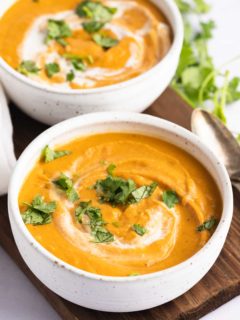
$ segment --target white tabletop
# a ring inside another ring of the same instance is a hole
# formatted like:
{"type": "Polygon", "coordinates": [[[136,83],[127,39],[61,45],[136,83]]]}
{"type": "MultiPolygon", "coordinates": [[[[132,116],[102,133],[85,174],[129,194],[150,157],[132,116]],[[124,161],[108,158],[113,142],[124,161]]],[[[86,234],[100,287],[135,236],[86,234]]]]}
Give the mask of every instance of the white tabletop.
{"type": "MultiPolygon", "coordinates": [[[[0,320],[43,320],[56,320],[60,318],[35,288],[26,277],[15,265],[3,250],[0,247],[0,320]]],[[[224,63],[240,53],[240,43],[239,39],[240,21],[239,15],[240,11],[240,0],[211,0],[213,8],[210,15],[216,22],[218,26],[215,32],[214,39],[210,44],[211,51],[217,64],[220,65],[224,63]]],[[[239,319],[240,307],[240,296],[239,296],[206,316],[201,320],[234,320],[239,319]]],[[[235,104],[227,109],[227,115],[230,127],[235,131],[240,132],[240,123],[239,119],[240,111],[240,102],[235,104]]],[[[231,70],[240,76],[240,60],[231,66],[231,70]]]]}

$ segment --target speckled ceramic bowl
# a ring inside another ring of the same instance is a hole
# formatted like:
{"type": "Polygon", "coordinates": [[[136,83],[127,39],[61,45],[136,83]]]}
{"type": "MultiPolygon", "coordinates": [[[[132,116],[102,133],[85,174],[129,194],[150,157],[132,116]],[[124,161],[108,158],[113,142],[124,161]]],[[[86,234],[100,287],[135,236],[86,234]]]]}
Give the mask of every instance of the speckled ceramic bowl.
{"type": "Polygon", "coordinates": [[[209,270],[217,258],[223,246],[231,223],[233,208],[233,200],[231,184],[225,168],[208,148],[201,142],[199,138],[188,131],[172,123],[148,115],[129,113],[96,113],[77,117],[63,122],[47,130],[32,142],[23,153],[18,161],[10,183],[8,200],[9,216],[14,237],[19,250],[24,260],[35,275],[50,289],[62,297],[76,304],[93,309],[116,312],[126,312],[147,309],[167,302],[181,295],[197,283],[209,270]],[[103,276],[90,273],[74,267],[57,258],[41,246],[28,231],[21,218],[18,205],[18,195],[24,180],[34,165],[45,145],[50,143],[51,145],[64,143],[71,139],[84,135],[89,135],[103,132],[133,132],[160,138],[173,144],[183,149],[201,162],[213,177],[219,188],[223,202],[222,217],[214,233],[205,246],[189,259],[175,266],[165,270],[145,275],[130,277],[117,277],[103,276]]]}
{"type": "MultiPolygon", "coordinates": [[[[58,89],[48,86],[44,86],[20,74],[9,66],[4,60],[0,58],[0,78],[8,95],[22,110],[35,119],[50,125],[71,117],[91,112],[106,111],[123,111],[141,112],[147,108],[165,89],[169,84],[176,70],[183,40],[183,32],[182,19],[174,0],[152,0],[162,11],[168,19],[172,28],[173,34],[173,43],[167,55],[156,65],[148,71],[139,76],[124,82],[99,88],[75,90],[58,89]]],[[[17,0],[5,0],[0,2],[0,17],[13,3],[17,0]]]]}

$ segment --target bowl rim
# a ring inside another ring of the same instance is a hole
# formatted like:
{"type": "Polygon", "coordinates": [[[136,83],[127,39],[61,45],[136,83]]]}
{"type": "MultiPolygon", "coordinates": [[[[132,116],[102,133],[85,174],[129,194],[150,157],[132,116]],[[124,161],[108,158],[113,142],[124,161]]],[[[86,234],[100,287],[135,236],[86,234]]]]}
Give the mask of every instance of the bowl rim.
{"type": "Polygon", "coordinates": [[[233,194],[230,179],[225,167],[217,158],[211,150],[201,141],[199,137],[186,129],[166,120],[149,115],[143,114],[137,114],[129,112],[97,112],[76,117],[59,123],[48,129],[43,132],[31,142],[23,152],[18,160],[10,181],[8,192],[8,208],[9,214],[14,220],[18,229],[32,247],[40,253],[42,257],[46,259],[51,263],[63,268],[73,274],[93,280],[100,280],[108,282],[116,282],[118,283],[152,279],[161,276],[166,276],[174,272],[178,272],[188,266],[193,264],[195,260],[200,258],[207,250],[211,246],[220,239],[224,230],[229,228],[231,222],[233,210],[233,194]],[[128,122],[143,125],[147,125],[176,134],[191,143],[197,146],[198,150],[207,157],[215,168],[218,176],[222,178],[218,184],[222,185],[223,192],[222,196],[223,206],[221,218],[216,229],[206,244],[197,252],[186,260],[178,264],[166,269],[143,275],[117,277],[119,276],[108,276],[92,273],[73,266],[57,257],[42,246],[32,235],[28,230],[22,220],[18,204],[18,195],[22,185],[21,183],[16,191],[15,184],[19,180],[18,176],[22,170],[25,170],[24,179],[30,171],[22,168],[26,167],[26,160],[29,154],[34,153],[34,150],[49,143],[59,136],[70,131],[90,123],[94,125],[112,122],[128,122]]]}
{"type": "MultiPolygon", "coordinates": [[[[156,1],[155,5],[157,5],[157,1],[163,2],[163,4],[172,15],[172,21],[167,17],[171,26],[174,35],[172,44],[169,50],[165,56],[155,65],[151,68],[143,73],[131,79],[121,82],[101,87],[85,89],[75,89],[73,90],[69,89],[55,88],[48,85],[43,84],[33,80],[19,73],[0,57],[0,66],[9,74],[14,77],[19,81],[24,83],[35,89],[45,92],[53,94],[73,95],[74,96],[81,94],[85,95],[98,93],[109,92],[116,90],[119,90],[145,80],[150,77],[161,68],[165,64],[170,60],[173,55],[179,55],[181,51],[183,40],[184,31],[183,30],[183,22],[181,14],[174,0],[155,0],[156,1]]],[[[166,16],[166,11],[161,9],[166,16]]]]}

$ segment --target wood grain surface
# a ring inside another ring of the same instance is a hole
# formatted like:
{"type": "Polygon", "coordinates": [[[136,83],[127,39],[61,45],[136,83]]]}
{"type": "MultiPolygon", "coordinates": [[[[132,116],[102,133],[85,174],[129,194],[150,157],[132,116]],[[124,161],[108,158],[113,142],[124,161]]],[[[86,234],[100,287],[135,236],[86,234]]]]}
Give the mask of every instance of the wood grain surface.
{"type": "MultiPolygon", "coordinates": [[[[157,320],[198,319],[231,299],[240,293],[240,199],[239,195],[235,193],[235,204],[233,220],[227,240],[219,258],[207,275],[195,286],[185,294],[171,302],[161,306],[145,311],[132,313],[116,314],[94,311],[77,306],[64,300],[45,287],[31,272],[23,261],[15,245],[10,228],[7,212],[7,196],[0,197],[0,244],[6,251],[42,294],[63,319],[70,320],[157,320]]],[[[171,89],[167,89],[166,92],[145,112],[168,120],[169,120],[189,129],[190,125],[191,109],[171,89]]],[[[14,126],[14,139],[16,156],[19,156],[25,147],[40,133],[48,127],[31,119],[18,110],[15,106],[11,105],[11,113],[14,126]]]]}

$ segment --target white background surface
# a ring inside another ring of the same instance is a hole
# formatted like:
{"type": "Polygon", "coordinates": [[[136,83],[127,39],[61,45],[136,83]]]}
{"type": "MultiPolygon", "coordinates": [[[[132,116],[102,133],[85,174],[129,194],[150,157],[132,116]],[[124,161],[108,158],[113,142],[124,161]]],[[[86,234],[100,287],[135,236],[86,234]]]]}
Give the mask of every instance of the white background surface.
{"type": "MultiPolygon", "coordinates": [[[[30,282],[15,265],[0,247],[0,320],[56,320],[60,318],[33,286],[30,282]]],[[[217,28],[214,34],[214,39],[210,45],[211,52],[218,66],[220,66],[231,59],[235,56],[240,55],[240,41],[239,37],[240,23],[240,0],[211,0],[212,6],[213,7],[210,16],[217,22],[217,28]]],[[[201,319],[204,320],[235,320],[239,319],[240,307],[240,296],[214,311],[201,319]]],[[[228,121],[230,128],[236,132],[240,132],[240,101],[232,106],[228,107],[227,112],[228,121]]],[[[240,76],[240,60],[235,62],[229,67],[235,74],[240,76]]]]}

